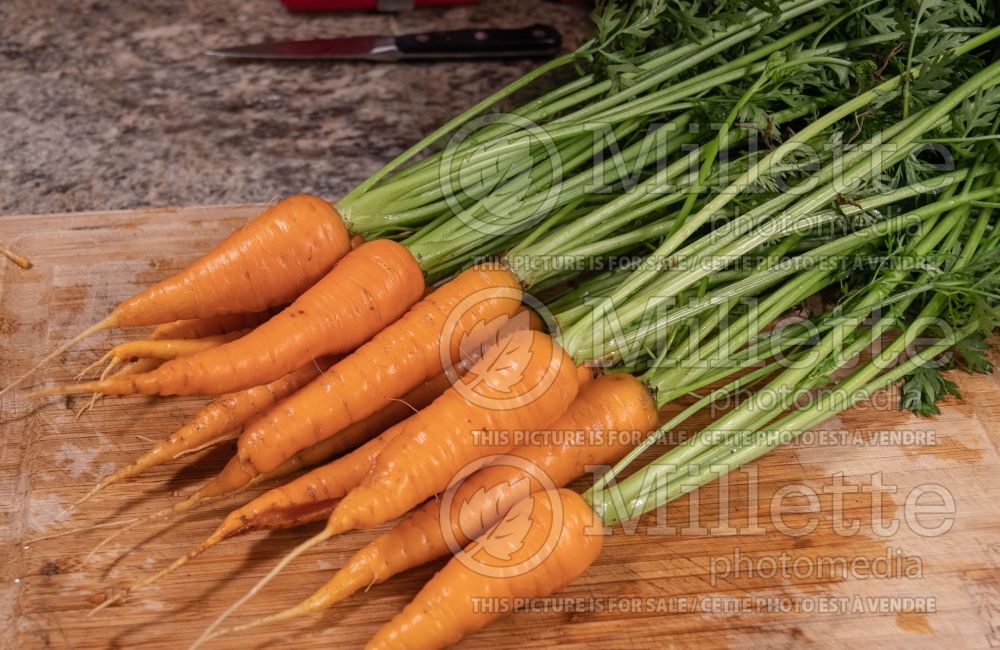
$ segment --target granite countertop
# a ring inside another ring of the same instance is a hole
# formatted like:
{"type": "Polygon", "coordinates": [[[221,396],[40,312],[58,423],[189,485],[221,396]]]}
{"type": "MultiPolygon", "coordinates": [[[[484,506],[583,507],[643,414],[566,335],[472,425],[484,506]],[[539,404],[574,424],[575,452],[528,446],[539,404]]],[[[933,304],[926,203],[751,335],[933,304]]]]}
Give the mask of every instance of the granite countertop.
{"type": "Polygon", "coordinates": [[[476,6],[420,10],[398,15],[350,12],[309,15],[287,13],[277,0],[145,0],[141,2],[4,0],[0,12],[0,214],[117,209],[137,207],[259,202],[294,192],[311,192],[333,198],[343,194],[391,157],[464,108],[536,65],[530,61],[381,64],[358,62],[236,63],[206,57],[205,49],[269,40],[484,26],[513,27],[535,22],[550,23],[562,32],[567,49],[586,37],[588,9],[585,5],[523,0],[487,0],[476,6]]]}

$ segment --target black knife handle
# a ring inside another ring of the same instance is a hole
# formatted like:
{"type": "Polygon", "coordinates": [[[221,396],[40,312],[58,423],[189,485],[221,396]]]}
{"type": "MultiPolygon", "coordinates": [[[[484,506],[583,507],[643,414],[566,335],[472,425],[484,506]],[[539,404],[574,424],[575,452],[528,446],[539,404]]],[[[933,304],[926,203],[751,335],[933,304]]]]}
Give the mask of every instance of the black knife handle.
{"type": "Polygon", "coordinates": [[[396,45],[401,54],[423,58],[465,58],[547,56],[558,52],[561,45],[561,37],[558,31],[547,25],[538,24],[526,28],[510,29],[468,29],[403,35],[396,37],[396,45]]]}

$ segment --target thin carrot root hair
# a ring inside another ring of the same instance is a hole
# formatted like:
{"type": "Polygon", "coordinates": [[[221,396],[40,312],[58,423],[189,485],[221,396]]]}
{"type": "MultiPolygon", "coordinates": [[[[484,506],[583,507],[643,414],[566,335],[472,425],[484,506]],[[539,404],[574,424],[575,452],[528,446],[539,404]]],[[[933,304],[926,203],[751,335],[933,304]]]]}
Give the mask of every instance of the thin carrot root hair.
{"type": "MultiPolygon", "coordinates": [[[[90,401],[75,414],[74,421],[78,421],[84,414],[93,408],[98,400],[102,396],[100,393],[94,392],[91,396],[90,401]]],[[[117,365],[119,359],[112,359],[112,360],[102,373],[99,380],[104,380],[117,365]]]]}
{"type": "MultiPolygon", "coordinates": [[[[136,475],[149,467],[143,467],[136,470],[134,463],[105,477],[87,493],[68,507],[60,517],[74,510],[89,500],[98,493],[109,486],[136,475]]],[[[176,460],[199,452],[237,438],[240,430],[235,430],[230,433],[225,434],[198,446],[181,452],[171,458],[171,460],[176,460]]]]}
{"type": "Polygon", "coordinates": [[[99,393],[93,393],[88,403],[79,409],[74,416],[74,422],[78,422],[82,416],[92,409],[96,404],[97,400],[100,395],[99,393]]]}
{"type": "Polygon", "coordinates": [[[261,626],[288,620],[312,613],[314,609],[310,607],[309,600],[305,600],[294,606],[273,614],[268,615],[248,622],[220,630],[216,632],[206,640],[209,640],[230,634],[242,632],[261,626]]]}
{"type": "Polygon", "coordinates": [[[49,540],[56,539],[71,535],[75,535],[80,533],[109,528],[130,524],[138,519],[134,518],[121,522],[104,522],[87,526],[65,530],[54,533],[28,539],[22,542],[27,545],[49,540]]]}
{"type": "MultiPolygon", "coordinates": [[[[290,563],[302,554],[332,537],[332,533],[328,529],[324,530],[302,543],[285,556],[272,570],[259,581],[243,596],[235,602],[209,625],[209,626],[189,649],[193,650],[208,641],[219,636],[214,632],[219,626],[241,607],[258,593],[290,563]]],[[[224,630],[219,632],[220,635],[224,630]]]]}
{"type": "MultiPolygon", "coordinates": [[[[88,365],[73,377],[78,381],[82,379],[90,371],[97,366],[106,361],[111,357],[111,351],[109,351],[88,365]]],[[[102,378],[107,376],[112,366],[108,367],[100,375],[102,378]]],[[[116,365],[118,359],[114,359],[109,363],[116,365]]]]}
{"type": "MultiPolygon", "coordinates": [[[[220,527],[185,554],[177,558],[169,565],[154,574],[141,579],[121,589],[92,610],[87,614],[90,616],[122,600],[136,591],[156,582],[185,565],[192,560],[218,544],[245,531],[240,529],[226,528],[224,522],[220,527]]],[[[252,486],[274,477],[270,475],[257,475],[247,486],[252,486]]],[[[322,518],[332,509],[332,505],[325,511],[321,511],[311,518],[316,519],[322,518]]],[[[220,495],[214,498],[221,498],[228,495],[220,495]]],[[[306,523],[297,521],[294,523],[306,523]]]]}
{"type": "Polygon", "coordinates": [[[273,382],[222,396],[204,406],[186,423],[132,462],[103,478],[96,487],[74,505],[79,505],[104,488],[158,466],[236,438],[240,434],[245,423],[265,412],[282,399],[293,393],[320,374],[333,360],[324,358],[313,362],[273,382]]]}

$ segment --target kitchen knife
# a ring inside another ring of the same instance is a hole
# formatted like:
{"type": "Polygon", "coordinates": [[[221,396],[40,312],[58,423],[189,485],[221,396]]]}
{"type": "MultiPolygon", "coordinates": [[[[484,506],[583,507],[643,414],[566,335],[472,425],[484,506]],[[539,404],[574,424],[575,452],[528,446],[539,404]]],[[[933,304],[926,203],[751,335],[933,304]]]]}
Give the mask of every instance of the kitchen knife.
{"type": "Polygon", "coordinates": [[[540,24],[518,29],[469,29],[419,33],[395,36],[377,35],[295,41],[270,42],[209,51],[210,55],[229,58],[302,60],[343,59],[382,61],[470,58],[501,58],[547,56],[557,53],[561,45],[561,35],[552,27],[540,24]]]}

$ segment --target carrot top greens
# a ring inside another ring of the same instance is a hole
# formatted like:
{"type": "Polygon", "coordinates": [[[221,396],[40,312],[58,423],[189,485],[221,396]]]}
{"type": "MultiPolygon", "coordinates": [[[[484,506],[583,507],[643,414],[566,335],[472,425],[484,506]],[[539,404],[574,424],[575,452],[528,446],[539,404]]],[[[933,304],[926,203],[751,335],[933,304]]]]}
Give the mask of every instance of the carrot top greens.
{"type": "Polygon", "coordinates": [[[982,61],[983,48],[1000,35],[999,27],[969,37],[966,30],[948,31],[946,20],[960,16],[953,8],[921,2],[907,28],[893,21],[906,38],[892,48],[909,52],[897,74],[807,124],[691,215],[680,235],[667,237],[652,255],[658,262],[619,280],[592,307],[570,306],[562,315],[571,324],[563,339],[579,357],[621,359],[634,350],[654,360],[645,378],[663,403],[710,385],[723,383],[672,419],[603,478],[585,495],[607,524],[636,517],[757,458],[879,390],[900,382],[900,406],[922,414],[937,413],[936,401],[959,391],[940,371],[958,364],[973,372],[990,372],[984,339],[1000,322],[1000,298],[995,267],[999,226],[994,213],[1000,188],[997,87],[1000,83],[1000,64],[982,61]],[[854,130],[869,133],[867,142],[842,147],[832,163],[815,164],[804,191],[777,195],[749,208],[693,242],[688,238],[718,212],[736,203],[756,184],[774,178],[769,167],[824,131],[842,139],[854,121],[854,130]],[[716,398],[753,386],[750,396],[691,438],[626,477],[620,476],[646,450],[716,398]],[[821,289],[836,286],[843,295],[833,307],[806,320],[767,331],[777,317],[821,289]],[[764,255],[749,274],[711,287],[701,283],[763,244],[782,255],[764,255]],[[828,226],[826,240],[795,255],[786,255],[806,239],[818,240],[819,226],[828,226]],[[945,65],[952,71],[948,83],[940,81],[945,65]],[[658,303],[669,306],[662,314],[650,312],[658,303]],[[592,335],[597,330],[615,329],[615,335],[592,335]],[[869,360],[857,361],[876,344],[869,360]],[[740,299],[757,297],[747,308],[740,299]]]}

